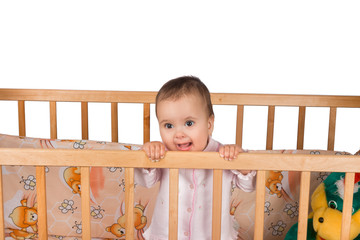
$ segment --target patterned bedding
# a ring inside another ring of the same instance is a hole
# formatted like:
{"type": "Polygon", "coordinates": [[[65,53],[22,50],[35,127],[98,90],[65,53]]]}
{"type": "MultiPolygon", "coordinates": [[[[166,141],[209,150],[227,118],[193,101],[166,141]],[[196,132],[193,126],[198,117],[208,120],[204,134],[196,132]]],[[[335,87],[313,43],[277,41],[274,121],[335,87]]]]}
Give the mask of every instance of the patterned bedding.
{"type": "MultiPolygon", "coordinates": [[[[46,167],[47,206],[49,239],[81,239],[81,187],[79,169],[75,166],[65,166],[61,167],[46,167]]],[[[120,168],[106,168],[92,167],[90,171],[90,182],[91,226],[93,239],[125,239],[124,218],[124,170],[120,168]]],[[[35,167],[27,166],[3,166],[4,198],[4,216],[7,239],[15,239],[20,236],[24,239],[36,239],[37,208],[36,203],[36,188],[35,167]]],[[[283,239],[289,228],[297,221],[299,192],[300,172],[268,171],[266,177],[265,215],[264,230],[264,239],[283,239]]],[[[139,150],[141,145],[79,140],[56,140],[33,138],[25,138],[0,134],[0,148],[25,148],[76,149],[80,151],[84,149],[123,150],[139,150]]],[[[245,193],[234,187],[232,191],[231,210],[229,214],[233,215],[237,222],[236,227],[239,233],[239,239],[253,239],[253,233],[255,209],[255,192],[245,193]]],[[[134,203],[135,219],[135,239],[143,239],[143,232],[150,224],[158,189],[158,185],[151,189],[144,188],[135,184],[135,199],[134,203]]],[[[282,150],[260,151],[248,151],[250,152],[296,154],[349,154],[344,152],[308,150],[282,150]]],[[[316,172],[311,175],[311,191],[327,177],[328,173],[316,172]]]]}

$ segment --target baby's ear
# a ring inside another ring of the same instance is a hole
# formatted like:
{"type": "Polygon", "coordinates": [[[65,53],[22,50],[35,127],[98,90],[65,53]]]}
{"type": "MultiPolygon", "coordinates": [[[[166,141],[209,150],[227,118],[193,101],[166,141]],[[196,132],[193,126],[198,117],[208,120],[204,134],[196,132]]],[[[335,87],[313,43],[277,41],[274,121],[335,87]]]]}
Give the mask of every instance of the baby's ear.
{"type": "Polygon", "coordinates": [[[214,128],[214,115],[211,115],[208,120],[208,135],[211,136],[214,128]]]}

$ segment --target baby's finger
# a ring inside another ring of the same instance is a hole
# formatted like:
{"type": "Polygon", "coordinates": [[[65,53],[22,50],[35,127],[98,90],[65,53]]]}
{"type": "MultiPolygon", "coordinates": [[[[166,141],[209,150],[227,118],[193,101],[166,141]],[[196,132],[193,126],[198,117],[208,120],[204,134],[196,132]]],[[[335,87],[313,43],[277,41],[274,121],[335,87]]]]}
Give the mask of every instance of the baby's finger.
{"type": "Polygon", "coordinates": [[[224,158],[225,160],[229,160],[230,156],[231,150],[229,146],[225,146],[224,149],[224,158]]]}
{"type": "Polygon", "coordinates": [[[219,149],[219,151],[220,157],[224,158],[224,148],[222,145],[219,149]]]}
{"type": "Polygon", "coordinates": [[[160,145],[156,145],[155,150],[155,157],[154,157],[156,161],[159,161],[162,155],[161,152],[162,146],[160,145]]]}
{"type": "Polygon", "coordinates": [[[231,158],[234,159],[236,159],[238,156],[241,151],[242,153],[242,148],[238,147],[240,146],[235,146],[233,149],[233,153],[231,158]]]}
{"type": "Polygon", "coordinates": [[[162,145],[160,145],[160,157],[161,159],[164,158],[165,154],[165,147],[162,143],[162,145]]]}
{"type": "Polygon", "coordinates": [[[229,147],[229,155],[228,160],[232,160],[237,156],[236,153],[235,148],[230,146],[229,147]]]}
{"type": "Polygon", "coordinates": [[[157,162],[158,158],[159,157],[156,157],[157,152],[156,149],[156,145],[152,145],[150,149],[150,160],[154,162],[157,162]]]}
{"type": "Polygon", "coordinates": [[[151,149],[153,148],[149,147],[151,148],[143,148],[143,149],[145,152],[150,161],[153,161],[154,157],[152,154],[152,150],[151,149]]]}

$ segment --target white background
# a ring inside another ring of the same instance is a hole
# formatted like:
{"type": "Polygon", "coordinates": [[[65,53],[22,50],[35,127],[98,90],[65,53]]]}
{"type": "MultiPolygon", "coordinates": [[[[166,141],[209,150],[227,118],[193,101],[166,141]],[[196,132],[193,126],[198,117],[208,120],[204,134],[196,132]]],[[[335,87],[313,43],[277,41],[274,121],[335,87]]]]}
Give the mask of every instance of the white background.
{"type": "MultiPolygon", "coordinates": [[[[0,88],[11,88],[157,91],[167,80],[184,75],[194,75],[200,77],[212,92],[303,94],[359,95],[360,65],[360,1],[288,1],[198,1],[194,0],[176,1],[141,0],[137,1],[0,1],[0,88]]],[[[354,152],[360,148],[360,110],[338,109],[336,149],[354,152]]],[[[244,148],[265,149],[266,108],[245,108],[244,148]]],[[[278,108],[276,114],[275,137],[274,148],[296,148],[297,108],[278,108]]],[[[327,148],[328,109],[307,109],[305,148],[327,148]]],[[[141,106],[120,107],[119,141],[138,143],[142,142],[141,106]],[[139,117],[129,117],[134,111],[139,117]]],[[[80,116],[78,104],[58,103],[58,138],[80,138],[80,116]]],[[[48,104],[28,102],[26,106],[27,135],[33,137],[49,137],[48,104]]],[[[110,141],[109,104],[90,104],[90,139],[110,141]]],[[[215,108],[216,117],[214,137],[223,142],[230,143],[234,141],[234,108],[215,108]]],[[[17,134],[16,102],[1,102],[0,107],[0,133],[17,134]]],[[[152,139],[157,141],[156,118],[152,119],[152,139]]]]}

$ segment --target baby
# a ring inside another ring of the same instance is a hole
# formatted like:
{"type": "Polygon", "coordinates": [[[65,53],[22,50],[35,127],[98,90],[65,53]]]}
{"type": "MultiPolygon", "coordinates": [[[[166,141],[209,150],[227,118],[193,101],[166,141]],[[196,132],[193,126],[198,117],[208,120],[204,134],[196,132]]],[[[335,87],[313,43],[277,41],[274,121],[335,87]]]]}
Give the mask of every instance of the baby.
{"type": "MultiPolygon", "coordinates": [[[[156,98],[156,110],[162,142],[148,142],[143,145],[143,149],[151,161],[158,161],[164,157],[166,151],[204,151],[217,152],[226,160],[234,160],[242,150],[238,145],[223,145],[211,138],[214,127],[214,115],[209,90],[198,78],[191,76],[185,76],[168,81],[159,91],[156,98]]],[[[211,232],[212,222],[211,218],[213,174],[212,170],[200,169],[179,169],[179,186],[178,239],[211,239],[211,232]]],[[[169,205],[169,169],[136,169],[135,178],[137,183],[146,187],[151,187],[160,180],[160,188],[151,224],[144,234],[146,239],[168,239],[169,205]]],[[[231,239],[236,239],[237,235],[232,223],[233,219],[230,214],[230,200],[232,183],[244,191],[249,192],[254,190],[256,171],[224,170],[222,189],[223,193],[222,200],[221,238],[226,240],[231,239]]]]}

